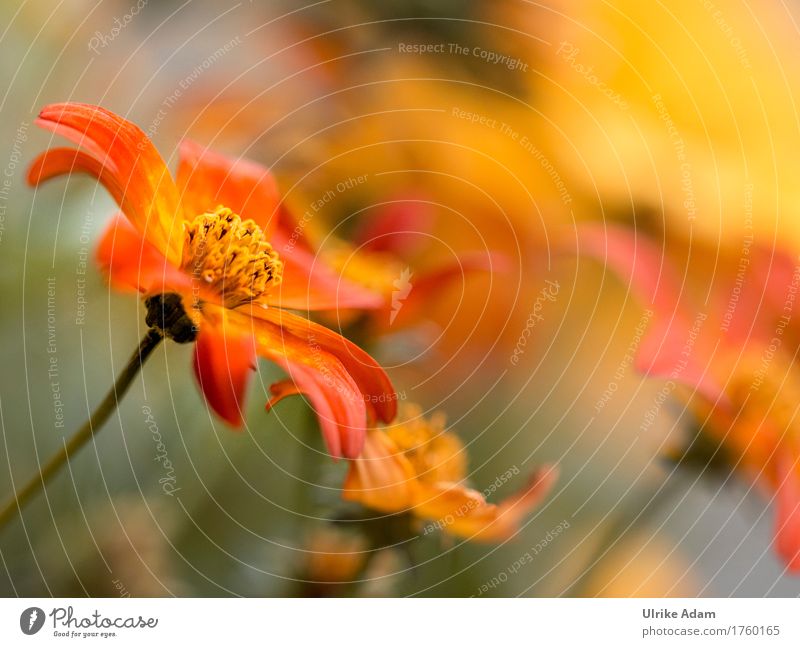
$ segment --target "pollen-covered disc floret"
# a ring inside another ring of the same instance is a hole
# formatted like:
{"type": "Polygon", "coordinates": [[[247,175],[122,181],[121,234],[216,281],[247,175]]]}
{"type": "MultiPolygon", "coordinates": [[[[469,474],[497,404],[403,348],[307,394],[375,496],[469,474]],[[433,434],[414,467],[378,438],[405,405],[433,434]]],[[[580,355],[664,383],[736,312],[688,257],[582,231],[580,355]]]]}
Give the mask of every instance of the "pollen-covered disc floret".
{"type": "Polygon", "coordinates": [[[282,277],[283,265],[277,253],[266,239],[260,227],[253,220],[244,220],[227,208],[220,206],[215,211],[199,215],[186,225],[182,267],[205,287],[220,294],[226,307],[236,307],[258,299],[279,285],[282,277]]]}

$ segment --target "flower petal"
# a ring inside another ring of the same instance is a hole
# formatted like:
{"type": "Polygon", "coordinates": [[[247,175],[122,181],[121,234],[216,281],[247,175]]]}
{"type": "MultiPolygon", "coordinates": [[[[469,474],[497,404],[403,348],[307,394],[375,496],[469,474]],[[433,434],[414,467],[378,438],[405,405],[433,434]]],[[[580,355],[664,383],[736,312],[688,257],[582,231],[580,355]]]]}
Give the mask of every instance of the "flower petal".
{"type": "MultiPolygon", "coordinates": [[[[274,383],[270,387],[271,397],[265,407],[267,411],[271,410],[284,398],[296,395],[304,395],[308,397],[320,421],[321,430],[329,452],[334,458],[339,458],[344,454],[352,457],[360,455],[363,445],[363,420],[366,413],[358,408],[348,408],[342,411],[337,401],[340,394],[331,394],[327,383],[320,385],[313,372],[296,365],[294,367],[284,362],[286,371],[298,381],[284,380],[274,383]],[[342,427],[339,421],[350,419],[350,423],[342,427]],[[347,450],[343,452],[343,445],[347,450]]],[[[356,396],[358,390],[353,390],[350,396],[356,396]]],[[[353,382],[349,379],[346,383],[353,382]]]]}
{"type": "Polygon", "coordinates": [[[50,149],[36,157],[29,167],[27,178],[28,183],[32,186],[36,186],[50,179],[63,175],[67,175],[78,172],[85,173],[99,180],[123,211],[132,211],[135,205],[127,201],[124,188],[119,181],[119,177],[97,159],[88,153],[73,148],[59,147],[50,149]]]}
{"type": "Polygon", "coordinates": [[[205,148],[190,140],[182,140],[179,151],[179,163],[176,180],[181,193],[180,200],[189,218],[213,210],[220,205],[227,207],[245,219],[251,219],[268,235],[279,214],[281,206],[281,197],[274,177],[269,169],[244,158],[235,159],[205,148]]]}
{"type": "Polygon", "coordinates": [[[133,290],[149,294],[177,291],[178,292],[191,290],[191,280],[189,276],[172,265],[158,249],[144,238],[124,216],[118,214],[111,220],[101,236],[96,251],[97,262],[115,288],[122,290],[133,290]]]}
{"type": "MultiPolygon", "coordinates": [[[[250,332],[256,342],[258,354],[280,365],[297,385],[297,391],[307,395],[318,416],[331,456],[353,458],[359,455],[363,447],[365,431],[370,415],[385,414],[392,409],[385,406],[391,398],[390,408],[396,405],[394,392],[383,370],[364,352],[331,331],[294,315],[271,308],[266,310],[254,307],[220,312],[229,324],[250,332]],[[379,390],[385,395],[377,403],[379,390]],[[390,391],[387,396],[383,390],[387,385],[390,391]],[[342,352],[343,348],[351,351],[352,355],[342,352]]],[[[286,384],[277,386],[278,393],[286,390],[286,384]]]]}
{"type": "Polygon", "coordinates": [[[604,263],[614,271],[638,300],[662,314],[673,313],[681,302],[681,292],[678,279],[668,260],[661,253],[657,246],[644,235],[637,236],[635,232],[621,226],[583,223],[574,230],[577,240],[577,253],[581,256],[591,257],[604,263]]]}
{"type": "Polygon", "coordinates": [[[221,417],[236,428],[243,424],[244,399],[251,372],[256,368],[256,357],[253,337],[245,330],[226,324],[224,320],[217,322],[205,319],[195,342],[194,369],[199,385],[210,407],[221,417]]]}
{"type": "Polygon", "coordinates": [[[281,380],[270,385],[270,392],[272,396],[268,401],[265,406],[266,411],[270,411],[281,401],[287,397],[298,395],[302,395],[302,390],[291,380],[281,380]]]}
{"type": "Polygon", "coordinates": [[[179,263],[183,241],[182,218],[176,187],[163,160],[148,138],[137,126],[113,113],[97,106],[75,103],[51,104],[43,108],[35,123],[68,139],[79,146],[95,163],[90,163],[87,157],[76,156],[71,160],[62,148],[47,152],[35,160],[28,179],[34,184],[59,174],[65,174],[75,170],[93,174],[106,186],[125,214],[142,234],[175,265],[179,263]]]}
{"type": "Polygon", "coordinates": [[[389,253],[400,256],[407,256],[419,251],[421,247],[427,240],[426,234],[430,232],[434,223],[432,203],[420,196],[406,195],[373,209],[363,220],[353,237],[354,244],[361,250],[377,253],[389,253]]]}
{"type": "Polygon", "coordinates": [[[636,369],[647,375],[673,379],[689,386],[711,402],[727,406],[728,398],[721,386],[710,372],[707,361],[713,354],[713,348],[699,348],[703,343],[699,338],[694,344],[695,351],[686,358],[682,353],[687,341],[698,334],[692,331],[697,325],[687,314],[682,301],[682,295],[674,269],[651,241],[622,227],[591,224],[581,224],[576,231],[579,255],[593,258],[604,263],[625,283],[636,299],[653,311],[653,321],[650,325],[636,357],[636,369]]]}
{"type": "MultiPolygon", "coordinates": [[[[302,362],[283,360],[278,357],[271,358],[284,369],[296,386],[296,393],[307,396],[319,420],[321,431],[330,455],[337,459],[342,457],[353,458],[359,455],[363,449],[365,432],[366,406],[362,396],[352,379],[338,360],[331,357],[324,359],[324,368],[310,367],[302,362]]],[[[284,394],[288,395],[288,391],[284,390],[284,394]]]]}
{"type": "Polygon", "coordinates": [[[798,271],[795,257],[787,252],[776,247],[753,245],[749,251],[749,258],[745,267],[742,259],[738,260],[739,265],[730,267],[727,271],[728,284],[720,291],[728,302],[731,294],[737,294],[736,308],[729,308],[727,303],[721,303],[718,307],[724,311],[728,337],[737,342],[748,341],[757,336],[769,341],[773,338],[777,321],[781,317],[794,318],[800,305],[794,295],[797,289],[798,271]]]}
{"type": "Polygon", "coordinates": [[[558,476],[557,466],[544,466],[533,473],[524,489],[497,505],[488,503],[480,493],[460,485],[441,483],[426,487],[420,494],[421,499],[415,512],[420,516],[440,521],[445,532],[474,541],[495,542],[507,540],[517,533],[522,520],[549,494],[558,476]]]}
{"type": "Polygon", "coordinates": [[[288,353],[313,367],[320,358],[334,357],[340,361],[346,371],[353,379],[369,409],[379,420],[388,423],[395,417],[397,406],[397,395],[383,368],[366,352],[334,331],[289,312],[276,308],[265,308],[250,307],[245,309],[240,308],[235,313],[243,316],[246,311],[257,324],[254,332],[269,331],[272,336],[265,338],[265,350],[284,354],[288,353]],[[279,331],[276,344],[270,348],[267,343],[275,343],[275,331],[279,331]]]}
{"type": "Polygon", "coordinates": [[[344,308],[365,309],[375,309],[383,306],[384,300],[382,296],[342,277],[323,263],[320,256],[316,256],[287,237],[280,229],[276,229],[271,236],[272,243],[284,264],[282,280],[276,293],[269,296],[268,303],[277,307],[310,311],[315,310],[336,310],[344,308]]]}
{"type": "Polygon", "coordinates": [[[775,540],[775,550],[786,564],[789,571],[795,573],[800,573],[800,472],[800,468],[788,453],[784,452],[777,460],[778,475],[777,506],[775,540]]]}
{"type": "Polygon", "coordinates": [[[385,321],[387,329],[404,321],[414,321],[427,306],[445,290],[458,281],[466,281],[468,273],[477,272],[507,272],[510,268],[510,262],[504,254],[493,252],[465,252],[452,261],[420,273],[418,277],[404,273],[394,281],[390,302],[385,305],[390,315],[376,319],[380,322],[385,321]]]}
{"type": "Polygon", "coordinates": [[[413,466],[384,431],[372,429],[368,432],[362,455],[351,462],[343,487],[342,499],[356,502],[378,511],[389,513],[397,513],[407,511],[414,507],[417,496],[418,484],[413,466]]]}

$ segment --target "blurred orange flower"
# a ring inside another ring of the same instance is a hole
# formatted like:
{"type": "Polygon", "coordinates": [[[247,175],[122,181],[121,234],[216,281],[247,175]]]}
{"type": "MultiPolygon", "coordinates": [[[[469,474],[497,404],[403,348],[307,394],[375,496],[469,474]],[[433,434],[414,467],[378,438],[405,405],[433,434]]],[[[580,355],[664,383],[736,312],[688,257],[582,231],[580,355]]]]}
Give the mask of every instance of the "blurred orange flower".
{"type": "MultiPolygon", "coordinates": [[[[352,461],[343,487],[345,500],[355,501],[380,512],[391,513],[409,512],[418,518],[430,521],[430,528],[472,540],[491,542],[503,541],[515,535],[523,518],[548,495],[557,476],[557,468],[553,466],[542,467],[533,474],[524,489],[506,499],[499,505],[488,503],[484,494],[465,486],[467,456],[464,446],[455,434],[446,430],[443,416],[423,417],[418,407],[408,406],[403,412],[402,418],[395,425],[369,430],[362,456],[352,461]]],[[[503,474],[501,486],[510,479],[511,474],[503,474]]]]}
{"type": "Polygon", "coordinates": [[[689,391],[690,403],[701,427],[702,437],[712,440],[717,458],[725,458],[730,467],[758,485],[776,501],[775,549],[791,571],[800,573],[800,430],[798,426],[800,371],[795,359],[800,348],[797,326],[793,325],[800,301],[797,294],[800,283],[800,264],[778,250],[747,247],[739,259],[693,252],[702,263],[715,262],[713,275],[688,264],[684,278],[679,276],[671,262],[653,242],[624,228],[585,224],[578,231],[579,253],[605,261],[627,284],[636,298],[650,307],[655,317],[635,359],[640,372],[667,380],[664,391],[669,393],[681,386],[689,391]],[[692,299],[692,285],[711,275],[716,277],[710,287],[702,291],[702,299],[692,299]]]}
{"type": "Polygon", "coordinates": [[[364,538],[357,534],[330,528],[325,528],[316,531],[310,536],[304,552],[304,560],[303,577],[316,583],[348,583],[356,578],[366,562],[369,555],[367,542],[364,538]]]}
{"type": "Polygon", "coordinates": [[[286,238],[278,189],[270,171],[250,161],[230,159],[187,141],[181,145],[179,169],[174,181],[153,144],[137,126],[100,107],[71,103],[46,106],[35,123],[73,141],[82,149],[52,148],[33,161],[28,178],[33,186],[56,176],[82,171],[96,177],[116,200],[125,217],[117,216],[103,234],[97,252],[98,262],[115,288],[140,291],[146,299],[148,324],[179,343],[195,341],[194,370],[203,393],[211,408],[231,425],[242,425],[242,403],[257,354],[279,364],[308,395],[316,410],[330,455],[355,458],[362,449],[368,420],[390,421],[395,415],[394,389],[384,371],[367,353],[331,330],[291,313],[283,308],[324,309],[340,306],[375,307],[375,296],[344,281],[300,249],[279,254],[275,251],[286,238]]]}
{"type": "Polygon", "coordinates": [[[494,371],[503,367],[530,315],[530,307],[552,271],[551,239],[561,226],[573,221],[571,190],[540,146],[541,124],[533,107],[475,83],[458,82],[442,75],[436,59],[386,57],[365,68],[347,69],[346,83],[358,86],[358,94],[340,96],[348,115],[291,151],[314,170],[286,197],[316,247],[331,262],[339,262],[345,275],[383,293],[390,308],[375,312],[371,323],[391,326],[393,331],[420,323],[415,341],[421,348],[414,366],[435,364],[444,385],[463,378],[464,367],[478,364],[494,371]],[[329,234],[347,228],[355,230],[358,250],[329,243],[329,234]],[[317,209],[315,205],[338,181],[364,177],[317,209]]]}
{"type": "MultiPolygon", "coordinates": [[[[433,215],[430,202],[421,195],[403,195],[369,210],[349,241],[321,231],[312,223],[297,222],[293,231],[293,240],[290,246],[300,246],[317,257],[347,280],[375,296],[375,308],[361,308],[355,313],[369,316],[373,334],[380,334],[419,322],[426,307],[449,286],[465,280],[467,275],[474,272],[508,272],[510,263],[504,255],[487,251],[463,251],[446,260],[437,260],[433,266],[425,266],[424,259],[433,230],[433,215]]],[[[337,321],[342,322],[346,314],[337,309],[337,321]]]]}
{"type": "Polygon", "coordinates": [[[539,109],[545,121],[557,124],[557,128],[542,128],[540,144],[551,156],[576,197],[576,215],[590,213],[583,201],[600,199],[605,207],[592,213],[629,213],[631,207],[652,209],[674,235],[699,237],[716,246],[738,245],[748,231],[767,245],[777,236],[796,245],[799,241],[800,186],[796,181],[800,168],[800,137],[793,108],[800,99],[800,66],[796,28],[798,9],[797,3],[765,2],[756,3],[679,0],[658,4],[629,0],[547,0],[533,3],[506,0],[485,4],[488,20],[515,27],[493,31],[506,47],[516,47],[540,72],[519,76],[529,86],[526,95],[539,109]],[[754,214],[755,218],[742,217],[742,204],[754,214]]]}

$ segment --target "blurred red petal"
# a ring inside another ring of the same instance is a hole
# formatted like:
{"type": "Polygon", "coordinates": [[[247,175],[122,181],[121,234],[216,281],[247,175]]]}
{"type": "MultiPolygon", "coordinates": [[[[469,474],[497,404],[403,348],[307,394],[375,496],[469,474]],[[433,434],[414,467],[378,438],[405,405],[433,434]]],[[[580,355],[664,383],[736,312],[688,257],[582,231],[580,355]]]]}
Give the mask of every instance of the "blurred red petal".
{"type": "Polygon", "coordinates": [[[357,386],[338,361],[331,357],[319,358],[317,366],[311,367],[304,362],[284,359],[273,355],[272,359],[285,370],[297,387],[297,392],[303,394],[307,397],[319,420],[321,431],[330,455],[335,458],[356,458],[363,449],[365,433],[366,406],[357,386]]]}
{"type": "Polygon", "coordinates": [[[365,251],[389,253],[403,257],[416,252],[426,241],[426,233],[431,231],[433,224],[432,204],[420,197],[405,196],[371,210],[363,220],[361,225],[355,233],[353,239],[356,246],[365,251]]]}
{"type": "Polygon", "coordinates": [[[199,385],[210,407],[222,418],[235,427],[241,426],[243,418],[244,399],[251,372],[256,368],[256,355],[253,337],[246,332],[220,321],[218,325],[204,320],[195,344],[194,369],[199,385]]]}
{"type": "Polygon", "coordinates": [[[395,417],[397,408],[396,393],[392,384],[382,367],[366,352],[334,331],[296,315],[276,308],[252,308],[248,310],[254,319],[272,324],[281,330],[285,341],[291,339],[292,350],[302,353],[311,363],[319,354],[336,357],[352,377],[362,396],[363,401],[367,403],[378,419],[388,423],[395,417]]]}
{"type": "Polygon", "coordinates": [[[800,475],[797,464],[788,452],[783,452],[777,459],[777,476],[778,480],[775,540],[775,550],[786,564],[789,571],[800,574],[800,475]]]}
{"type": "Polygon", "coordinates": [[[725,405],[729,402],[726,394],[709,370],[714,348],[704,348],[698,353],[696,348],[701,342],[695,341],[695,351],[687,356],[682,354],[695,326],[684,310],[681,290],[674,270],[655,245],[644,236],[639,236],[625,228],[611,225],[581,224],[576,230],[579,255],[593,258],[605,264],[623,281],[636,299],[653,311],[653,318],[636,357],[636,369],[647,375],[676,380],[691,387],[712,402],[725,405]]]}

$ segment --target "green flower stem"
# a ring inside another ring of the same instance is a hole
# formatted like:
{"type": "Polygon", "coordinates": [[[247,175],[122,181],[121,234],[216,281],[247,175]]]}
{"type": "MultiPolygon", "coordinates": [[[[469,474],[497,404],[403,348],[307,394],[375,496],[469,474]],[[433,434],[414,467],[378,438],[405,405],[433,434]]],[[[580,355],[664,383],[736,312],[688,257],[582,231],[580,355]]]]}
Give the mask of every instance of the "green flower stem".
{"type": "Polygon", "coordinates": [[[124,395],[147,358],[163,339],[163,335],[155,329],[150,329],[106,396],[84,424],[66,444],[42,466],[37,474],[22,487],[0,511],[0,528],[1,530],[24,506],[31,499],[53,478],[72,456],[88,442],[101,428],[118,406],[120,398],[124,395]]]}

